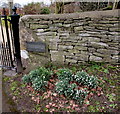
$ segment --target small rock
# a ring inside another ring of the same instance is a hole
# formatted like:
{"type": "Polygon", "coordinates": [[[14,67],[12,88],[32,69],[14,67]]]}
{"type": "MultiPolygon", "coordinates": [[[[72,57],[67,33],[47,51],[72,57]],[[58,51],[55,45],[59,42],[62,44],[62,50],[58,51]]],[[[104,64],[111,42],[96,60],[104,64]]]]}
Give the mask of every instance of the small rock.
{"type": "Polygon", "coordinates": [[[26,50],[21,50],[21,57],[24,59],[28,59],[29,58],[28,53],[26,50]]]}
{"type": "Polygon", "coordinates": [[[3,73],[5,74],[2,75],[8,76],[12,76],[10,77],[15,76],[18,74],[16,72],[12,70],[9,70],[3,73]]]}

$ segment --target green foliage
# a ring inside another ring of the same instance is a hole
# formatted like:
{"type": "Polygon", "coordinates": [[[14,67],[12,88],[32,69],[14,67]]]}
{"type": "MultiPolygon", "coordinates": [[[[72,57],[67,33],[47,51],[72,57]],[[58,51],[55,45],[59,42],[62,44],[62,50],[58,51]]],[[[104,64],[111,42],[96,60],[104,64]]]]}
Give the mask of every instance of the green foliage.
{"type": "Polygon", "coordinates": [[[12,82],[10,86],[12,88],[9,88],[13,91],[15,91],[17,89],[18,85],[16,81],[14,82],[12,82]]]}
{"type": "Polygon", "coordinates": [[[69,81],[72,81],[73,79],[73,75],[71,70],[67,69],[59,69],[57,73],[59,81],[60,80],[64,80],[65,79],[69,81]]]}
{"type": "Polygon", "coordinates": [[[65,79],[62,81],[60,81],[56,83],[56,89],[57,93],[61,94],[59,95],[63,94],[65,97],[70,98],[75,100],[79,103],[81,104],[81,102],[82,104],[87,94],[87,91],[83,90],[78,90],[77,88],[77,84],[75,83],[69,84],[69,81],[65,79]]]}
{"type": "Polygon", "coordinates": [[[38,91],[43,90],[41,91],[45,90],[46,86],[47,86],[47,82],[50,78],[52,74],[52,72],[50,70],[43,67],[41,67],[37,69],[30,72],[29,74],[22,77],[22,81],[25,83],[31,83],[33,88],[38,91]]]}
{"type": "Polygon", "coordinates": [[[112,10],[113,6],[111,5],[108,6],[102,9],[105,10],[112,10]]]}
{"type": "Polygon", "coordinates": [[[41,9],[41,14],[50,14],[50,11],[48,7],[45,7],[41,9]]]}
{"type": "Polygon", "coordinates": [[[97,108],[97,104],[96,106],[90,105],[88,108],[88,112],[99,112],[100,111],[98,107],[97,108]]]}
{"type": "Polygon", "coordinates": [[[108,99],[110,102],[114,102],[116,99],[114,94],[112,93],[110,94],[108,94],[106,95],[108,99]]]}
{"type": "Polygon", "coordinates": [[[88,93],[88,92],[84,90],[80,90],[76,89],[75,92],[74,96],[73,94],[73,99],[77,101],[78,103],[82,104],[85,98],[88,93]]]}
{"type": "Polygon", "coordinates": [[[9,77],[5,77],[2,79],[6,82],[10,80],[10,78],[9,77]]]}
{"type": "Polygon", "coordinates": [[[68,84],[69,84],[68,80],[63,79],[65,80],[61,81],[60,81],[56,83],[56,91],[60,94],[64,94],[64,92],[66,92],[68,88],[68,84]]]}
{"type": "Polygon", "coordinates": [[[109,106],[113,108],[114,108],[118,105],[116,104],[110,104],[109,106]]]}
{"type": "Polygon", "coordinates": [[[41,7],[41,3],[37,2],[36,3],[32,2],[33,3],[28,3],[28,4],[24,6],[24,13],[27,14],[40,14],[41,7]]]}
{"type": "Polygon", "coordinates": [[[74,99],[75,100],[81,104],[81,102],[82,104],[85,98],[88,93],[85,87],[83,90],[79,90],[78,87],[78,86],[83,85],[88,86],[90,88],[96,88],[97,84],[98,86],[97,82],[98,82],[97,78],[93,76],[89,76],[86,72],[80,72],[80,71],[75,74],[76,75],[72,74],[71,70],[67,69],[59,69],[57,73],[59,81],[56,84],[56,91],[60,94],[62,94],[68,98],[74,99]],[[70,83],[71,82],[73,83],[70,83]]]}
{"type": "Polygon", "coordinates": [[[47,82],[45,78],[45,76],[36,78],[35,79],[32,83],[32,87],[37,91],[45,91],[47,86],[47,82]]]}
{"type": "Polygon", "coordinates": [[[22,81],[25,83],[31,83],[30,76],[26,75],[25,74],[22,78],[22,81]]]}
{"type": "MultiPolygon", "coordinates": [[[[88,93],[86,88],[80,89],[79,88],[80,84],[84,86],[84,85],[89,87],[90,88],[95,88],[97,85],[97,80],[98,82],[97,78],[93,77],[94,76],[90,76],[85,72],[78,72],[75,74],[74,75],[70,69],[62,68],[64,69],[58,69],[56,73],[58,77],[58,81],[59,80],[56,84],[56,92],[60,94],[61,95],[63,95],[68,98],[75,100],[79,103],[82,104],[85,98],[88,93]]],[[[37,69],[32,71],[27,75],[25,75],[22,79],[24,83],[31,83],[33,88],[37,91],[45,91],[47,87],[48,84],[47,84],[50,78],[51,78],[52,72],[48,69],[41,67],[37,69]]]]}
{"type": "Polygon", "coordinates": [[[90,76],[85,72],[79,72],[81,71],[77,72],[75,76],[74,77],[75,81],[82,85],[85,85],[89,87],[90,88],[94,88],[98,85],[97,82],[98,81],[96,77],[92,76],[90,76]]]}

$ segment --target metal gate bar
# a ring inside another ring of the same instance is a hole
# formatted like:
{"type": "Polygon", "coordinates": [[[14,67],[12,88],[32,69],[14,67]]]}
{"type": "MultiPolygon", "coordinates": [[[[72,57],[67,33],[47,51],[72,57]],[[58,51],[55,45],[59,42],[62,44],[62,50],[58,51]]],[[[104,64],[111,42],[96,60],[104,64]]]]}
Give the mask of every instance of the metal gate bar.
{"type": "Polygon", "coordinates": [[[14,14],[9,17],[12,19],[7,19],[5,8],[3,8],[3,13],[5,14],[1,17],[0,18],[1,32],[2,32],[1,36],[2,34],[2,43],[0,43],[0,58],[1,62],[0,65],[1,63],[0,67],[13,68],[13,67],[15,68],[16,67],[17,72],[20,73],[21,73],[23,69],[22,66],[20,51],[19,33],[19,20],[20,16],[17,14],[16,13],[17,8],[15,6],[12,10],[14,11],[14,14]],[[2,22],[3,20],[5,24],[5,29],[3,26],[1,20],[3,18],[2,22]],[[12,63],[16,63],[15,65],[12,63]]]}
{"type": "Polygon", "coordinates": [[[5,24],[7,39],[7,41],[9,49],[9,54],[10,58],[11,66],[14,67],[12,59],[12,56],[11,45],[9,33],[8,26],[7,16],[4,14],[4,17],[3,15],[5,24]]]}

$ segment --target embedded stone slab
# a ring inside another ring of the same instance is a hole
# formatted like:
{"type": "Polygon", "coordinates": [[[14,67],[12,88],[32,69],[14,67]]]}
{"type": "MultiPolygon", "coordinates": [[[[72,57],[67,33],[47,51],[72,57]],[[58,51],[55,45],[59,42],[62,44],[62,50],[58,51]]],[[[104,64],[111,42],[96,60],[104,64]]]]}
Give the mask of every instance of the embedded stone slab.
{"type": "Polygon", "coordinates": [[[5,76],[11,76],[9,77],[16,76],[17,75],[16,71],[12,70],[8,70],[2,74],[5,76]]]}

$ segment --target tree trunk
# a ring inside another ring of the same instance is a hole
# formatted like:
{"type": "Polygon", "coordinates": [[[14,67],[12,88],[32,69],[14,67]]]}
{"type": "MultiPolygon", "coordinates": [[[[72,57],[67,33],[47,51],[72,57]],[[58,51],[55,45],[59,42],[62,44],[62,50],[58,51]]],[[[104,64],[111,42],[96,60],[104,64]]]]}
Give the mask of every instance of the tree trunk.
{"type": "Polygon", "coordinates": [[[116,9],[118,4],[118,0],[115,0],[113,4],[113,6],[112,10],[116,9]]]}
{"type": "Polygon", "coordinates": [[[58,14],[62,14],[64,11],[64,2],[56,2],[55,9],[55,13],[58,14]]]}

